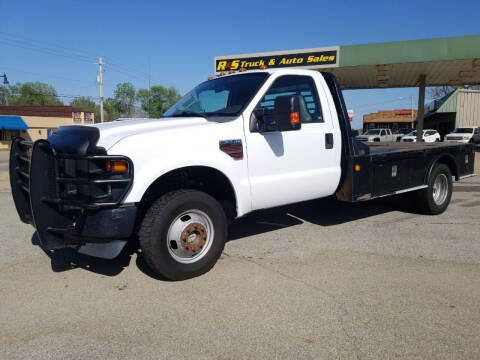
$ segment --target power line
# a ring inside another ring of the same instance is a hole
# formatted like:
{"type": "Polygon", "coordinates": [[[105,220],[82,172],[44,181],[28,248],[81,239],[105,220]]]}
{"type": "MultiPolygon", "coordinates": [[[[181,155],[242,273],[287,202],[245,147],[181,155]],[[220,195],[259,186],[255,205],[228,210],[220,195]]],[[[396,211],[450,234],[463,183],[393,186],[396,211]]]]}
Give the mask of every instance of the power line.
{"type": "Polygon", "coordinates": [[[4,44],[5,45],[24,49],[38,52],[50,55],[53,55],[62,57],[77,61],[90,63],[94,61],[94,59],[90,59],[78,57],[75,57],[68,54],[56,52],[57,51],[46,49],[44,49],[30,45],[16,44],[8,41],[2,40],[0,38],[0,43],[4,44]]]}
{"type": "Polygon", "coordinates": [[[14,72],[18,72],[27,74],[36,75],[42,76],[50,78],[56,78],[64,80],[71,81],[89,83],[93,83],[93,81],[86,80],[82,79],[76,79],[54,75],[42,73],[39,73],[28,71],[17,69],[0,65],[0,67],[10,70],[14,72]]]}
{"type": "Polygon", "coordinates": [[[40,51],[50,52],[63,55],[69,57],[77,59],[82,59],[87,61],[91,61],[95,58],[92,56],[88,56],[83,52],[78,52],[78,50],[69,49],[60,45],[42,45],[43,41],[25,38],[18,37],[17,39],[13,36],[9,35],[5,36],[4,33],[0,33],[0,37],[2,37],[2,41],[13,46],[21,46],[26,47],[40,51]],[[63,48],[67,50],[59,50],[63,48]]]}

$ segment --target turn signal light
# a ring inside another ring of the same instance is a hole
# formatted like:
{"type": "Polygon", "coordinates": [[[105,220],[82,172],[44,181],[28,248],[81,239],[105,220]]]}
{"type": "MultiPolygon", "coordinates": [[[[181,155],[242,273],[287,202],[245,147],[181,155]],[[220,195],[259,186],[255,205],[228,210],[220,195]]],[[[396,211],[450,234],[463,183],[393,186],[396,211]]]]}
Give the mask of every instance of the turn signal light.
{"type": "Polygon", "coordinates": [[[358,172],[360,171],[360,165],[356,164],[355,167],[355,171],[358,172]]]}
{"type": "Polygon", "coordinates": [[[290,115],[290,122],[292,126],[300,123],[300,119],[299,112],[291,112],[290,115]]]}
{"type": "Polygon", "coordinates": [[[107,172],[118,173],[123,173],[127,172],[128,167],[126,161],[122,160],[108,160],[106,163],[106,168],[107,172]]]}

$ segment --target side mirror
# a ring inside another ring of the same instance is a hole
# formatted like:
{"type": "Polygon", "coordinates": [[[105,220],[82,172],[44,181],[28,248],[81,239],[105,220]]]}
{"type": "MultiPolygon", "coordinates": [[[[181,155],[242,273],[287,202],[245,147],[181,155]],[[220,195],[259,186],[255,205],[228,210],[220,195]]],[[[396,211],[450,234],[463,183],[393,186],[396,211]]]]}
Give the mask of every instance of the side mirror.
{"type": "Polygon", "coordinates": [[[304,100],[301,95],[293,95],[291,96],[280,96],[274,99],[274,109],[261,108],[255,109],[252,113],[250,121],[250,130],[253,132],[258,132],[285,131],[300,130],[302,121],[308,111],[304,100]]]}
{"type": "Polygon", "coordinates": [[[274,107],[274,115],[279,131],[283,131],[300,130],[302,121],[303,114],[308,111],[304,100],[301,95],[293,95],[291,96],[280,96],[275,98],[274,107]]]}

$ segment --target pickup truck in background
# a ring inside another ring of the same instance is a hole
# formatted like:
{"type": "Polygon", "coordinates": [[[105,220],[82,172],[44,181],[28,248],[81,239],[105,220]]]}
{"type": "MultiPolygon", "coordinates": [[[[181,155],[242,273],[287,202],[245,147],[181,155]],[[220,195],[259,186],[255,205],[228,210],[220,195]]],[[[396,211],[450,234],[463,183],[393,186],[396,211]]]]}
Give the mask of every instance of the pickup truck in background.
{"type": "Polygon", "coordinates": [[[357,141],[368,142],[387,142],[396,141],[396,138],[392,133],[390,129],[370,129],[360,136],[359,134],[356,138],[357,141]]]}
{"type": "Polygon", "coordinates": [[[445,142],[453,142],[470,143],[468,142],[476,143],[476,139],[480,136],[480,127],[471,126],[473,127],[466,127],[456,128],[453,132],[446,135],[444,139],[445,142]]]}
{"type": "Polygon", "coordinates": [[[471,144],[380,142],[364,143],[354,139],[341,90],[334,75],[310,70],[286,68],[239,72],[203,82],[185,95],[159,119],[136,119],[85,126],[64,126],[53,132],[49,139],[32,142],[17,137],[12,143],[10,158],[10,179],[15,205],[21,220],[35,227],[42,247],[48,251],[69,247],[88,255],[110,258],[117,256],[127,242],[138,238],[141,254],[152,270],[172,280],[186,279],[208,272],[219,258],[227,240],[228,222],[253,211],[333,195],[342,201],[357,202],[409,192],[420,212],[439,215],[448,207],[452,192],[452,180],[473,176],[474,150],[471,144]]]}

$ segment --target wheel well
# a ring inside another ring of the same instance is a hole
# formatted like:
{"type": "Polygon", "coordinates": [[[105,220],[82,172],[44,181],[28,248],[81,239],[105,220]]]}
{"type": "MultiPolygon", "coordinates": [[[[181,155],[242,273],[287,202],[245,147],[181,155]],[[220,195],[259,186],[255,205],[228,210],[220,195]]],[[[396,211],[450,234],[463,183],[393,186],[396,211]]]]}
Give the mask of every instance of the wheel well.
{"type": "Polygon", "coordinates": [[[145,192],[139,205],[139,215],[142,219],[145,213],[154,201],[163,195],[171,191],[181,189],[193,189],[205,192],[215,198],[223,207],[228,218],[232,220],[236,217],[237,211],[237,204],[234,189],[229,179],[221,172],[213,168],[202,166],[192,166],[173,170],[161,176],[152,183],[145,192]]]}
{"type": "MultiPolygon", "coordinates": [[[[442,155],[442,156],[438,158],[438,160],[433,164],[441,163],[447,165],[452,173],[455,177],[456,180],[458,180],[458,171],[455,160],[450,156],[448,155],[442,155]]],[[[433,165],[432,168],[433,170],[433,165]]],[[[432,171],[431,169],[430,172],[432,171]]]]}

